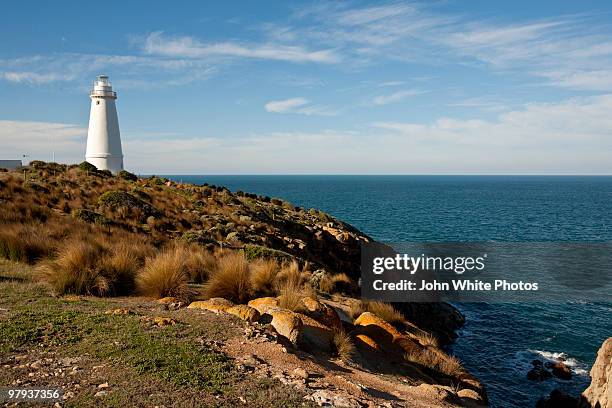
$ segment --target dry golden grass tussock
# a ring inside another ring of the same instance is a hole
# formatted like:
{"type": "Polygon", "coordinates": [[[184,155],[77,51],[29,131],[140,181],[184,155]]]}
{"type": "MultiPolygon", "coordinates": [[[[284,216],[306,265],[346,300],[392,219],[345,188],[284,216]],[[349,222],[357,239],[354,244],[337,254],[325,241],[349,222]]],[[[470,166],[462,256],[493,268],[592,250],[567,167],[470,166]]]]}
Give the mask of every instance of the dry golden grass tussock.
{"type": "Polygon", "coordinates": [[[275,285],[276,277],[279,272],[279,265],[274,259],[265,259],[261,258],[251,262],[251,276],[250,274],[252,288],[255,294],[259,296],[271,296],[275,294],[275,285]]]}
{"type": "Polygon", "coordinates": [[[439,347],[440,345],[439,339],[434,335],[430,333],[426,332],[417,332],[419,333],[414,333],[412,334],[418,341],[422,346],[426,346],[439,347]]]}
{"type": "Polygon", "coordinates": [[[211,252],[204,249],[200,246],[196,244],[186,244],[178,243],[173,246],[179,249],[178,250],[183,252],[185,267],[187,273],[190,281],[196,283],[205,283],[217,268],[217,257],[211,252]]]}
{"type": "Polygon", "coordinates": [[[210,277],[205,286],[205,295],[210,298],[215,297],[221,297],[232,301],[236,303],[244,303],[251,299],[252,294],[250,277],[249,264],[246,258],[242,252],[235,251],[223,254],[218,260],[216,269],[210,277]]]}
{"type": "Polygon", "coordinates": [[[372,301],[366,300],[364,301],[352,303],[350,311],[352,317],[355,319],[364,312],[370,312],[389,323],[394,325],[403,324],[406,318],[390,304],[380,301],[372,301]]]}
{"type": "Polygon", "coordinates": [[[154,248],[148,244],[123,240],[111,246],[107,255],[100,262],[99,267],[101,272],[108,280],[110,284],[112,294],[117,295],[128,295],[134,292],[135,288],[135,283],[139,270],[143,267],[145,259],[154,252],[154,248]]]}
{"type": "Polygon", "coordinates": [[[160,298],[168,296],[183,298],[189,295],[187,284],[189,278],[185,263],[185,253],[183,249],[179,247],[170,247],[165,249],[153,256],[146,259],[144,268],[138,274],[136,281],[136,285],[137,289],[141,294],[160,298]]]}
{"type": "Polygon", "coordinates": [[[348,275],[344,273],[332,275],[325,275],[321,280],[319,284],[319,289],[324,292],[331,294],[341,293],[342,294],[351,294],[355,292],[356,288],[356,284],[348,275]]]}
{"type": "Polygon", "coordinates": [[[104,249],[99,245],[85,241],[69,241],[60,250],[57,259],[42,263],[38,268],[38,272],[40,277],[45,283],[49,284],[56,293],[61,294],[82,294],[102,296],[108,294],[110,290],[110,283],[107,277],[102,274],[98,266],[100,260],[104,254],[104,249]]]}
{"type": "Polygon", "coordinates": [[[303,298],[309,296],[315,295],[314,290],[307,284],[309,275],[307,264],[302,270],[296,260],[283,266],[277,275],[276,284],[277,292],[279,295],[279,306],[286,309],[297,312],[303,311],[305,307],[303,303],[303,298]]]}
{"type": "Polygon", "coordinates": [[[350,362],[353,358],[356,350],[353,340],[350,335],[343,330],[336,330],[333,334],[333,341],[334,347],[339,358],[346,363],[350,362]]]}
{"type": "Polygon", "coordinates": [[[0,257],[14,261],[32,264],[41,259],[51,255],[54,249],[53,243],[46,236],[47,228],[43,225],[33,224],[35,225],[13,224],[9,225],[0,225],[0,257]]]}
{"type": "Polygon", "coordinates": [[[452,377],[457,377],[466,371],[456,357],[447,355],[441,351],[430,348],[426,348],[420,351],[415,351],[408,353],[404,356],[405,360],[410,363],[414,363],[452,377]]]}

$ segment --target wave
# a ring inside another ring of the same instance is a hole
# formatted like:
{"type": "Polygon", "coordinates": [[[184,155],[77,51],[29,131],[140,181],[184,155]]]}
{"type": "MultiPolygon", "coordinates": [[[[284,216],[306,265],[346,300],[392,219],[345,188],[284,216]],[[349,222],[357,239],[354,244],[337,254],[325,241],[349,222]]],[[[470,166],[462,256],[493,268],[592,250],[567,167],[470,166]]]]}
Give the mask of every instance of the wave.
{"type": "Polygon", "coordinates": [[[556,362],[561,361],[567,366],[571,368],[573,372],[577,375],[584,376],[588,376],[589,374],[588,370],[585,364],[575,358],[569,357],[566,353],[562,352],[553,352],[538,350],[531,350],[531,349],[527,351],[533,354],[540,356],[544,360],[548,362],[556,362]]]}

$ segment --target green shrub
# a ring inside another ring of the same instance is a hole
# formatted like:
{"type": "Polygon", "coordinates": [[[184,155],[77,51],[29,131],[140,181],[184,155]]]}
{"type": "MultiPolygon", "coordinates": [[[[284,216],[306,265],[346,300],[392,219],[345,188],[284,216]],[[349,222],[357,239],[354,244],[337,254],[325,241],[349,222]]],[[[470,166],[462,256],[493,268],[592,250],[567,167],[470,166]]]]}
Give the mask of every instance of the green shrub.
{"type": "Polygon", "coordinates": [[[118,177],[124,180],[131,181],[135,181],[139,178],[134,174],[125,170],[121,170],[118,174],[118,177]]]}
{"type": "Polygon", "coordinates": [[[93,211],[85,209],[78,209],[73,212],[74,217],[83,221],[89,223],[100,225],[108,225],[112,224],[112,221],[108,219],[103,215],[93,211]]]}
{"type": "Polygon", "coordinates": [[[78,165],[79,169],[80,169],[87,172],[97,172],[97,170],[98,170],[96,166],[86,161],[83,161],[78,165]]]}

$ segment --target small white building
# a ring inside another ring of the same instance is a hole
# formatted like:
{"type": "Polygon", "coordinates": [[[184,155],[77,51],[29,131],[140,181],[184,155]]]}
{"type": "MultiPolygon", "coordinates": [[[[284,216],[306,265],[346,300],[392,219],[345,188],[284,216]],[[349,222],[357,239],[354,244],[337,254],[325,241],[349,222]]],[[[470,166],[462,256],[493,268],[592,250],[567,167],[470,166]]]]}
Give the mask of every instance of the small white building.
{"type": "Polygon", "coordinates": [[[123,158],[117,112],[115,102],[117,95],[112,89],[108,76],[104,75],[99,75],[94,82],[92,91],[90,92],[91,104],[87,143],[86,154],[86,161],[94,165],[100,170],[109,170],[115,174],[123,169],[123,158]]]}
{"type": "Polygon", "coordinates": [[[0,160],[0,168],[6,169],[9,170],[13,170],[18,169],[22,167],[22,161],[20,160],[0,160]]]}

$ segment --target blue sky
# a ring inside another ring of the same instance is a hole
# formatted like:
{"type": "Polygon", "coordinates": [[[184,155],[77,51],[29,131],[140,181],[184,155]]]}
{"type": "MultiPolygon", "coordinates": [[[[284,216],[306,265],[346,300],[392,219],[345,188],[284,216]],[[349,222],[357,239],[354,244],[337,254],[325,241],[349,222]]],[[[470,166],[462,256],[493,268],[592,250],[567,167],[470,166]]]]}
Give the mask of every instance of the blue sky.
{"type": "Polygon", "coordinates": [[[183,2],[176,4],[140,1],[95,3],[78,1],[45,2],[5,2],[0,20],[0,157],[50,160],[54,151],[57,161],[76,162],[83,160],[89,107],[88,90],[96,74],[108,73],[119,95],[118,106],[126,167],[139,173],[252,174],[612,174],[612,5],[608,2],[513,1],[365,2],[183,2]]]}

